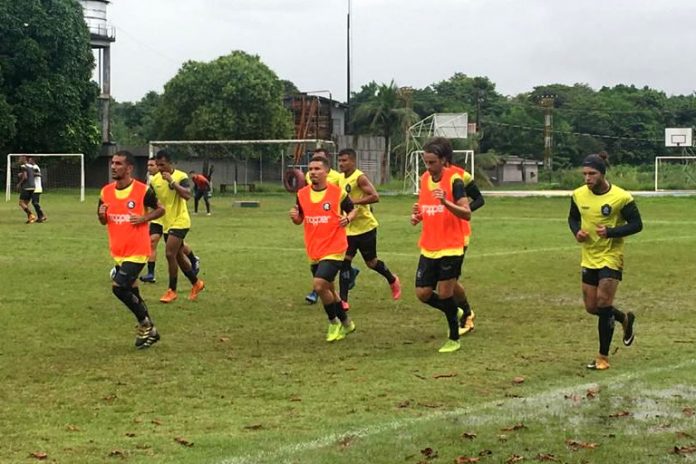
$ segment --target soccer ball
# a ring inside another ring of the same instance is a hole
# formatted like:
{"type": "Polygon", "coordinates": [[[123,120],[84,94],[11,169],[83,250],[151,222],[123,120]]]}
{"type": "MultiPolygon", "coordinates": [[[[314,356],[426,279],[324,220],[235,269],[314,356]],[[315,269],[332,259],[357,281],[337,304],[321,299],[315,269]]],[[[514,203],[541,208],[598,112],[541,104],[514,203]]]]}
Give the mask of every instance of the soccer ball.
{"type": "Polygon", "coordinates": [[[117,267],[115,265],[110,271],[110,280],[114,280],[118,271],[117,267]]]}

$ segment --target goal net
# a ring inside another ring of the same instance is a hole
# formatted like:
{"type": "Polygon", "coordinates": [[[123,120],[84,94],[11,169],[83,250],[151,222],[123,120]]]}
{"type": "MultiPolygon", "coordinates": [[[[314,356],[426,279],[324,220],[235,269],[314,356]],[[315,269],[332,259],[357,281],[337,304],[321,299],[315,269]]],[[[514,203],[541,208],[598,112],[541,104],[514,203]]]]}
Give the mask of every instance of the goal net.
{"type": "Polygon", "coordinates": [[[85,199],[85,171],[83,154],[59,154],[8,154],[6,170],[6,201],[10,201],[12,194],[16,189],[20,167],[19,160],[21,156],[32,157],[39,168],[43,193],[53,193],[57,191],[78,196],[82,203],[85,199]]]}
{"type": "MultiPolygon", "coordinates": [[[[408,162],[412,165],[413,179],[409,184],[413,186],[412,192],[418,195],[420,186],[419,180],[421,175],[426,169],[423,160],[424,151],[418,150],[410,153],[408,157],[408,162]]],[[[475,162],[474,150],[453,150],[453,163],[458,166],[463,168],[473,176],[474,178],[475,162]]]]}
{"type": "Polygon", "coordinates": [[[257,140],[200,140],[154,141],[149,142],[149,157],[154,157],[159,150],[166,149],[175,160],[177,169],[188,173],[192,171],[206,175],[216,191],[236,193],[240,190],[253,191],[265,183],[284,184],[288,170],[303,170],[314,149],[319,147],[326,148],[331,154],[337,150],[333,141],[317,139],[274,139],[264,140],[257,140]]]}
{"type": "Polygon", "coordinates": [[[671,190],[688,191],[696,190],[696,156],[657,156],[655,159],[655,172],[654,176],[655,186],[655,191],[667,191],[671,190]]]}

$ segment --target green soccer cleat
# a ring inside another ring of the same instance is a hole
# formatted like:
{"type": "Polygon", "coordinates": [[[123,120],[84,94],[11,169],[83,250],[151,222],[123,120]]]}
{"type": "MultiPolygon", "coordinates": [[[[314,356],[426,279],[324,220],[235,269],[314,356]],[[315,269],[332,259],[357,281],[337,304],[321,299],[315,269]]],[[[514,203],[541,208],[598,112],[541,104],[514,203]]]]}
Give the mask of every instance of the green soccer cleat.
{"type": "Polygon", "coordinates": [[[438,350],[441,353],[447,353],[454,352],[460,349],[461,345],[459,341],[458,340],[454,340],[448,339],[446,343],[438,350]]]}

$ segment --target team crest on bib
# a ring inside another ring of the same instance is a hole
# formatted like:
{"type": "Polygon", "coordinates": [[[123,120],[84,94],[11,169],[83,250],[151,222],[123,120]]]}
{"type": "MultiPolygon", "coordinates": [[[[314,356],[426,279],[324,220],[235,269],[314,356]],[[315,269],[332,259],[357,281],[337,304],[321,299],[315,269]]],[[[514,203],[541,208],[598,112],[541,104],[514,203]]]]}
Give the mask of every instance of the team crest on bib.
{"type": "Polygon", "coordinates": [[[127,207],[130,209],[136,208],[135,207],[135,201],[131,200],[127,203],[127,207]]]}
{"type": "Polygon", "coordinates": [[[322,206],[323,210],[328,211],[331,209],[331,206],[329,202],[325,202],[322,206]]]}
{"type": "Polygon", "coordinates": [[[612,207],[608,204],[606,204],[601,207],[601,214],[606,217],[610,215],[612,211],[612,207]]]}
{"type": "Polygon", "coordinates": [[[352,189],[350,184],[346,184],[345,189],[347,193],[350,193],[352,189]]]}

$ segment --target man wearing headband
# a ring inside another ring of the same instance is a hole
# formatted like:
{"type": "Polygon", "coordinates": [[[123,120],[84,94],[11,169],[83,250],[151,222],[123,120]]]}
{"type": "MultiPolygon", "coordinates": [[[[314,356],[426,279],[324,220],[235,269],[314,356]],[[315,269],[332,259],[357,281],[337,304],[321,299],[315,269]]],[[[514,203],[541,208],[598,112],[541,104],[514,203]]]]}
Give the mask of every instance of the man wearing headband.
{"type": "Polygon", "coordinates": [[[595,360],[586,367],[595,370],[604,370],[609,368],[608,356],[616,320],[623,325],[623,344],[629,346],[634,342],[634,315],[631,311],[624,313],[613,306],[614,298],[619,282],[622,281],[624,237],[640,232],[642,228],[642,221],[639,211],[631,194],[606,180],[607,158],[606,152],[587,156],[583,162],[584,186],[577,188],[572,194],[568,223],[575,238],[582,246],[582,289],[585,308],[588,313],[598,316],[599,352],[595,360]]]}

